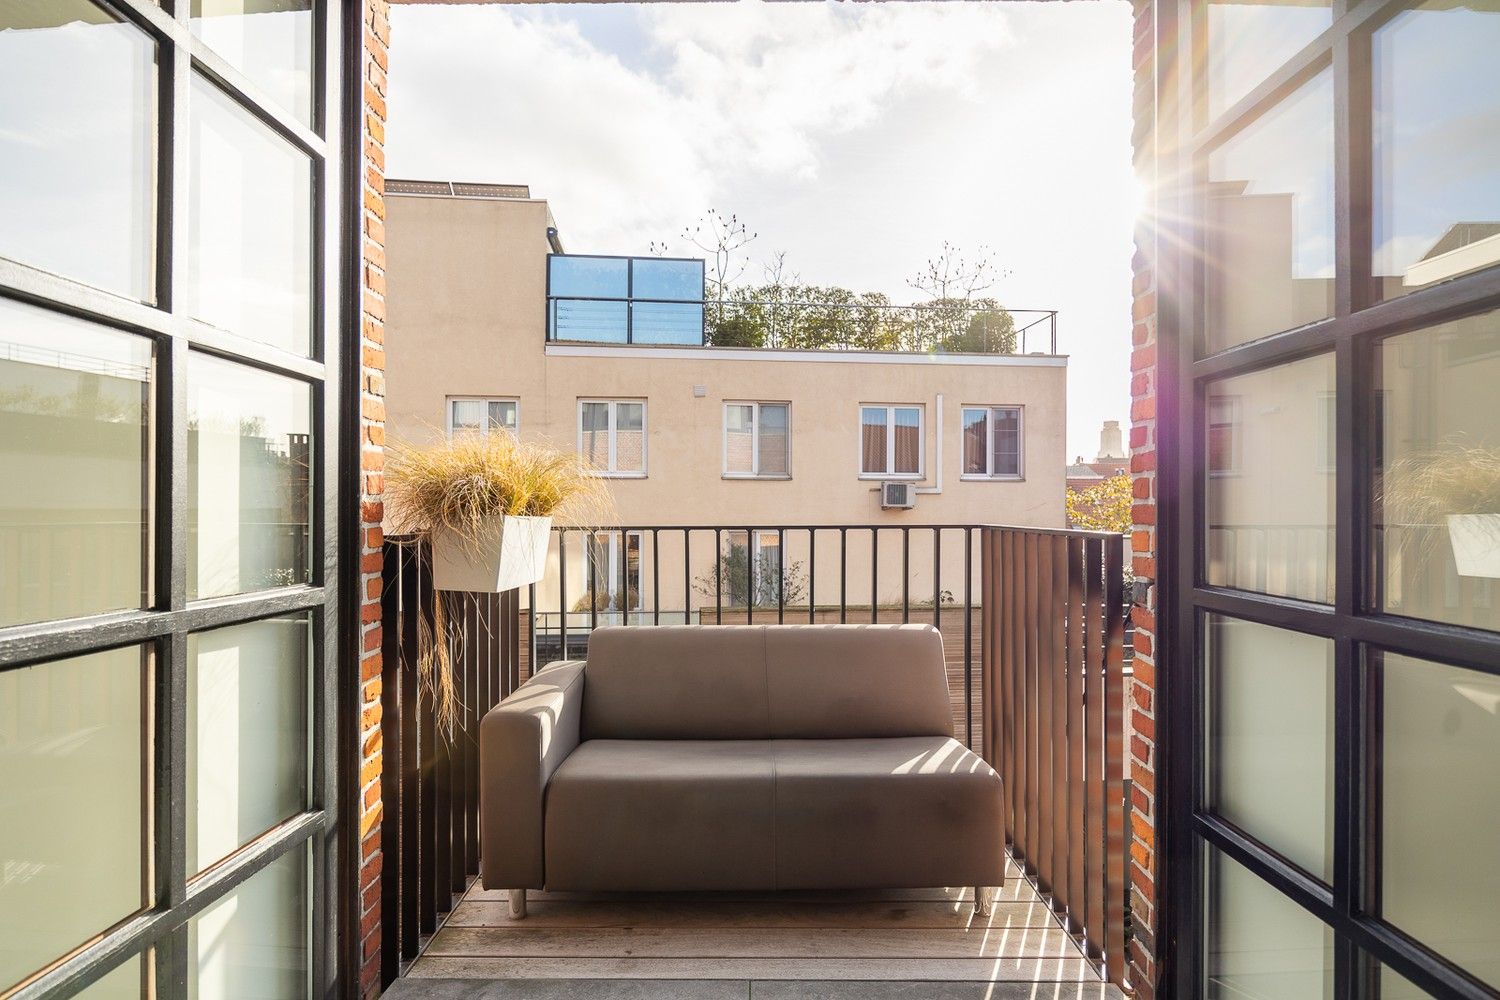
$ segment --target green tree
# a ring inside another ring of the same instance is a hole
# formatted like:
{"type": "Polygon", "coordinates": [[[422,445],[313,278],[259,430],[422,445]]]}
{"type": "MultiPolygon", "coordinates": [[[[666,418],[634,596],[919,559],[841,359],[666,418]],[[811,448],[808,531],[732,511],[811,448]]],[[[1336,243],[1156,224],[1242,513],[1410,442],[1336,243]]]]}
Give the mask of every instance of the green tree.
{"type": "MultiPolygon", "coordinates": [[[[754,561],[753,604],[754,608],[795,605],[803,601],[807,593],[806,574],[799,560],[782,567],[780,549],[763,547],[756,555],[754,561]]],[[[716,569],[696,579],[693,588],[708,600],[722,600],[725,607],[745,607],[749,604],[752,591],[749,550],[744,543],[732,541],[720,555],[716,569]]]]}

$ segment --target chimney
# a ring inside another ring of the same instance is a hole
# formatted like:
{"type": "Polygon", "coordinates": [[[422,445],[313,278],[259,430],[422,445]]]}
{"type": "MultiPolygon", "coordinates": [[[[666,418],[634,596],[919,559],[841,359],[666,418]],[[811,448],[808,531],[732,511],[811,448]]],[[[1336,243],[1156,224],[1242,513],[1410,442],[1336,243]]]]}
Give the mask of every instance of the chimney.
{"type": "Polygon", "coordinates": [[[1103,423],[1100,435],[1100,451],[1094,462],[1099,463],[1126,459],[1119,420],[1108,420],[1103,423]]]}

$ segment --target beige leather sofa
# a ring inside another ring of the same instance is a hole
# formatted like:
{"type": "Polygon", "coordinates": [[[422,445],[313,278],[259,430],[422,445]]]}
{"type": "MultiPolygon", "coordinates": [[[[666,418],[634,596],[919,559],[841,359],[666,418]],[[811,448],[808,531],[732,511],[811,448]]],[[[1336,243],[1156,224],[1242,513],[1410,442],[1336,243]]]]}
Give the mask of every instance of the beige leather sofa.
{"type": "Polygon", "coordinates": [[[1000,778],[991,767],[952,738],[952,716],[940,634],[929,626],[807,626],[608,626],[592,633],[587,661],[563,661],[546,666],[486,716],[481,727],[481,861],[484,886],[511,890],[512,915],[524,917],[526,889],[601,891],[840,889],[975,886],[975,906],[983,910],[1005,873],[1000,778]]]}

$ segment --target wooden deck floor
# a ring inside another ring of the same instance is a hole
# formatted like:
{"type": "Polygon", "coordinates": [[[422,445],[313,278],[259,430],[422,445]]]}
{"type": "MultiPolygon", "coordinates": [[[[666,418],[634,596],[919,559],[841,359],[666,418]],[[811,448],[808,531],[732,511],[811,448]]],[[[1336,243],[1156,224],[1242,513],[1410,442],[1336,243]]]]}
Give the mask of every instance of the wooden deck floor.
{"type": "Polygon", "coordinates": [[[771,998],[987,1000],[1116,1000],[1122,992],[1103,982],[1025,879],[1012,875],[986,920],[972,916],[971,889],[640,896],[532,892],[527,919],[510,921],[504,894],[473,887],[408,971],[385,995],[393,1000],[552,1000],[567,997],[581,1000],[771,998]]]}

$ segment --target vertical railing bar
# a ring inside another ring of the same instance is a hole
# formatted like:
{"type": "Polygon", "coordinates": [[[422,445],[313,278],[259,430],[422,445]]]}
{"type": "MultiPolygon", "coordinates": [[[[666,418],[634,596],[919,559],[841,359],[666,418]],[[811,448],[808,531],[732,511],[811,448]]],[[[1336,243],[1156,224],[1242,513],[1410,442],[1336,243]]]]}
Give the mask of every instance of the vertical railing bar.
{"type": "Polygon", "coordinates": [[[1105,652],[1102,627],[1105,613],[1102,590],[1103,556],[1101,538],[1088,538],[1085,543],[1085,689],[1084,693],[1085,839],[1085,910],[1083,920],[1085,954],[1096,962],[1103,959],[1103,927],[1105,863],[1105,797],[1102,753],[1104,744],[1103,675],[1105,652]]]}
{"type": "Polygon", "coordinates": [[[902,620],[903,624],[909,623],[910,609],[910,571],[909,567],[910,555],[910,530],[908,526],[903,526],[901,530],[902,544],[902,620]]]}
{"type": "MultiPolygon", "coordinates": [[[[434,719],[434,708],[430,690],[423,700],[419,689],[419,704],[426,702],[417,724],[420,759],[420,779],[421,797],[420,808],[421,844],[419,850],[420,867],[417,876],[420,896],[418,934],[431,933],[435,930],[437,913],[435,896],[436,874],[435,862],[437,840],[436,823],[434,719]]],[[[424,572],[428,546],[422,545],[419,569],[422,579],[418,586],[418,614],[426,617],[428,613],[427,595],[431,594],[429,575],[424,572]]]]}
{"type": "Polygon", "coordinates": [[[840,527],[840,624],[847,623],[847,527],[840,527]]]}
{"type": "MultiPolygon", "coordinates": [[[[964,559],[963,614],[965,733],[966,747],[973,748],[973,693],[972,658],[972,526],[964,526],[963,531],[964,559]]],[[[982,572],[988,572],[988,562],[982,560],[982,572]]],[[[987,756],[992,765],[994,760],[987,756]]],[[[985,751],[989,749],[986,742],[985,751]]]]}
{"type": "Polygon", "coordinates": [[[683,577],[684,597],[684,624],[691,624],[691,612],[692,596],[690,550],[690,529],[684,527],[682,531],[683,551],[683,563],[684,573],[683,577]]]}
{"type": "Polygon", "coordinates": [[[716,606],[716,625],[722,624],[722,577],[723,553],[721,529],[716,527],[714,531],[715,598],[716,606]]]}
{"type": "Polygon", "coordinates": [[[1103,940],[1107,977],[1119,986],[1125,984],[1125,852],[1128,845],[1123,764],[1124,752],[1124,633],[1123,536],[1113,535],[1105,541],[1104,700],[1104,789],[1106,806],[1105,827],[1104,915],[1103,940]]]}
{"type": "Polygon", "coordinates": [[[1085,809],[1084,650],[1085,625],[1084,620],[1084,539],[1068,538],[1067,564],[1067,695],[1068,769],[1067,774],[1068,800],[1068,857],[1069,861],[1067,911],[1066,924],[1071,934],[1083,933],[1084,902],[1086,894],[1084,866],[1085,809]]]}
{"type": "MultiPolygon", "coordinates": [[[[404,632],[397,623],[402,610],[401,593],[403,546],[386,540],[382,552],[382,730],[393,735],[382,747],[381,788],[381,848],[386,858],[402,857],[402,811],[401,778],[404,761],[401,742],[402,716],[400,674],[401,657],[396,641],[404,632]]],[[[400,969],[401,880],[390,876],[381,880],[381,906],[385,924],[381,939],[381,982],[388,984],[398,976],[400,969]]]]}
{"type": "MultiPolygon", "coordinates": [[[[587,532],[585,547],[585,561],[589,607],[589,622],[590,642],[592,631],[597,630],[598,602],[597,588],[598,566],[598,532],[592,529],[587,532]]],[[[623,557],[623,543],[624,535],[622,531],[621,538],[623,557]]],[[[588,647],[586,643],[585,656],[588,647]]]]}
{"type": "Polygon", "coordinates": [[[1002,569],[1001,618],[1002,635],[998,638],[1002,659],[1004,758],[1008,813],[1008,830],[1019,862],[1025,836],[1022,830],[1021,786],[1023,778],[1020,763],[1019,743],[1021,738],[1018,706],[1019,665],[1018,661],[1020,624],[1018,620],[1018,567],[1017,536],[1013,531],[1003,530],[998,533],[1002,569]]]}
{"type": "Polygon", "coordinates": [[[776,584],[778,599],[778,624],[784,624],[785,607],[786,563],[787,558],[785,528],[777,528],[778,536],[778,577],[776,584]]]}
{"type": "MultiPolygon", "coordinates": [[[[560,527],[558,535],[559,575],[559,613],[560,647],[559,658],[566,661],[569,657],[566,588],[567,570],[565,547],[568,530],[560,527]]],[[[540,665],[533,661],[530,672],[535,673],[540,665]]]]}
{"type": "Polygon", "coordinates": [[[1068,588],[1067,537],[1059,535],[1046,539],[1051,549],[1052,583],[1047,624],[1051,632],[1051,654],[1049,670],[1052,680],[1051,743],[1052,749],[1051,772],[1051,868],[1054,911],[1065,913],[1067,909],[1069,872],[1068,851],[1068,790],[1067,779],[1068,757],[1067,718],[1068,709],[1066,620],[1068,588]]]}
{"type": "Polygon", "coordinates": [[[1027,871],[1034,876],[1039,874],[1037,864],[1040,854],[1039,820],[1040,816],[1039,767],[1040,753],[1039,714],[1039,696],[1040,682],[1038,584],[1038,535],[1033,532],[1023,532],[1025,556],[1024,571],[1024,631],[1026,646],[1024,662],[1025,675],[1024,745],[1026,753],[1026,774],[1025,778],[1027,871]]]}
{"type": "Polygon", "coordinates": [[[1036,755],[1037,785],[1037,812],[1034,847],[1036,859],[1038,892],[1044,896],[1051,894],[1053,882],[1052,847],[1053,803],[1052,790],[1052,725],[1054,654],[1051,641],[1052,549],[1050,536],[1036,534],[1034,542],[1037,571],[1034,583],[1037,590],[1031,601],[1037,612],[1034,619],[1036,686],[1034,698],[1037,723],[1033,738],[1036,755]]]}
{"type": "MultiPolygon", "coordinates": [[[[997,628],[996,618],[998,609],[994,596],[997,590],[997,562],[994,556],[995,534],[993,529],[980,527],[980,561],[981,627],[983,639],[980,645],[980,694],[981,716],[980,723],[981,757],[1000,773],[1003,767],[996,751],[998,730],[997,721],[998,702],[995,693],[998,688],[998,666],[992,637],[997,628]]],[[[966,682],[966,698],[971,696],[966,682]]],[[[1004,836],[1002,818],[1002,842],[1004,836]]]]}
{"type": "Polygon", "coordinates": [[[659,561],[659,528],[653,527],[651,531],[652,535],[652,550],[653,624],[660,625],[660,584],[659,561]]]}
{"type": "Polygon", "coordinates": [[[749,527],[744,527],[745,541],[747,582],[746,603],[746,624],[753,624],[753,612],[756,601],[755,580],[756,547],[754,530],[749,527]]]}
{"type": "Polygon", "coordinates": [[[409,879],[403,879],[400,918],[400,952],[403,960],[410,961],[417,956],[420,937],[420,882],[422,791],[420,745],[420,693],[417,668],[417,623],[421,614],[421,547],[419,543],[403,550],[400,585],[401,601],[400,619],[402,631],[398,643],[402,651],[399,664],[402,708],[401,729],[398,734],[402,757],[401,825],[403,830],[401,870],[409,879]]]}
{"type": "Polygon", "coordinates": [[[816,541],[817,529],[809,526],[808,530],[809,546],[808,601],[808,618],[809,624],[815,623],[816,595],[816,554],[817,546],[816,541]]]}
{"type": "Polygon", "coordinates": [[[871,623],[878,623],[878,570],[879,566],[878,545],[878,535],[879,527],[871,525],[871,590],[870,597],[871,623]]]}
{"type": "Polygon", "coordinates": [[[534,581],[528,588],[528,667],[530,671],[535,671],[536,667],[537,643],[537,624],[538,614],[537,599],[538,587],[534,581]]]}

